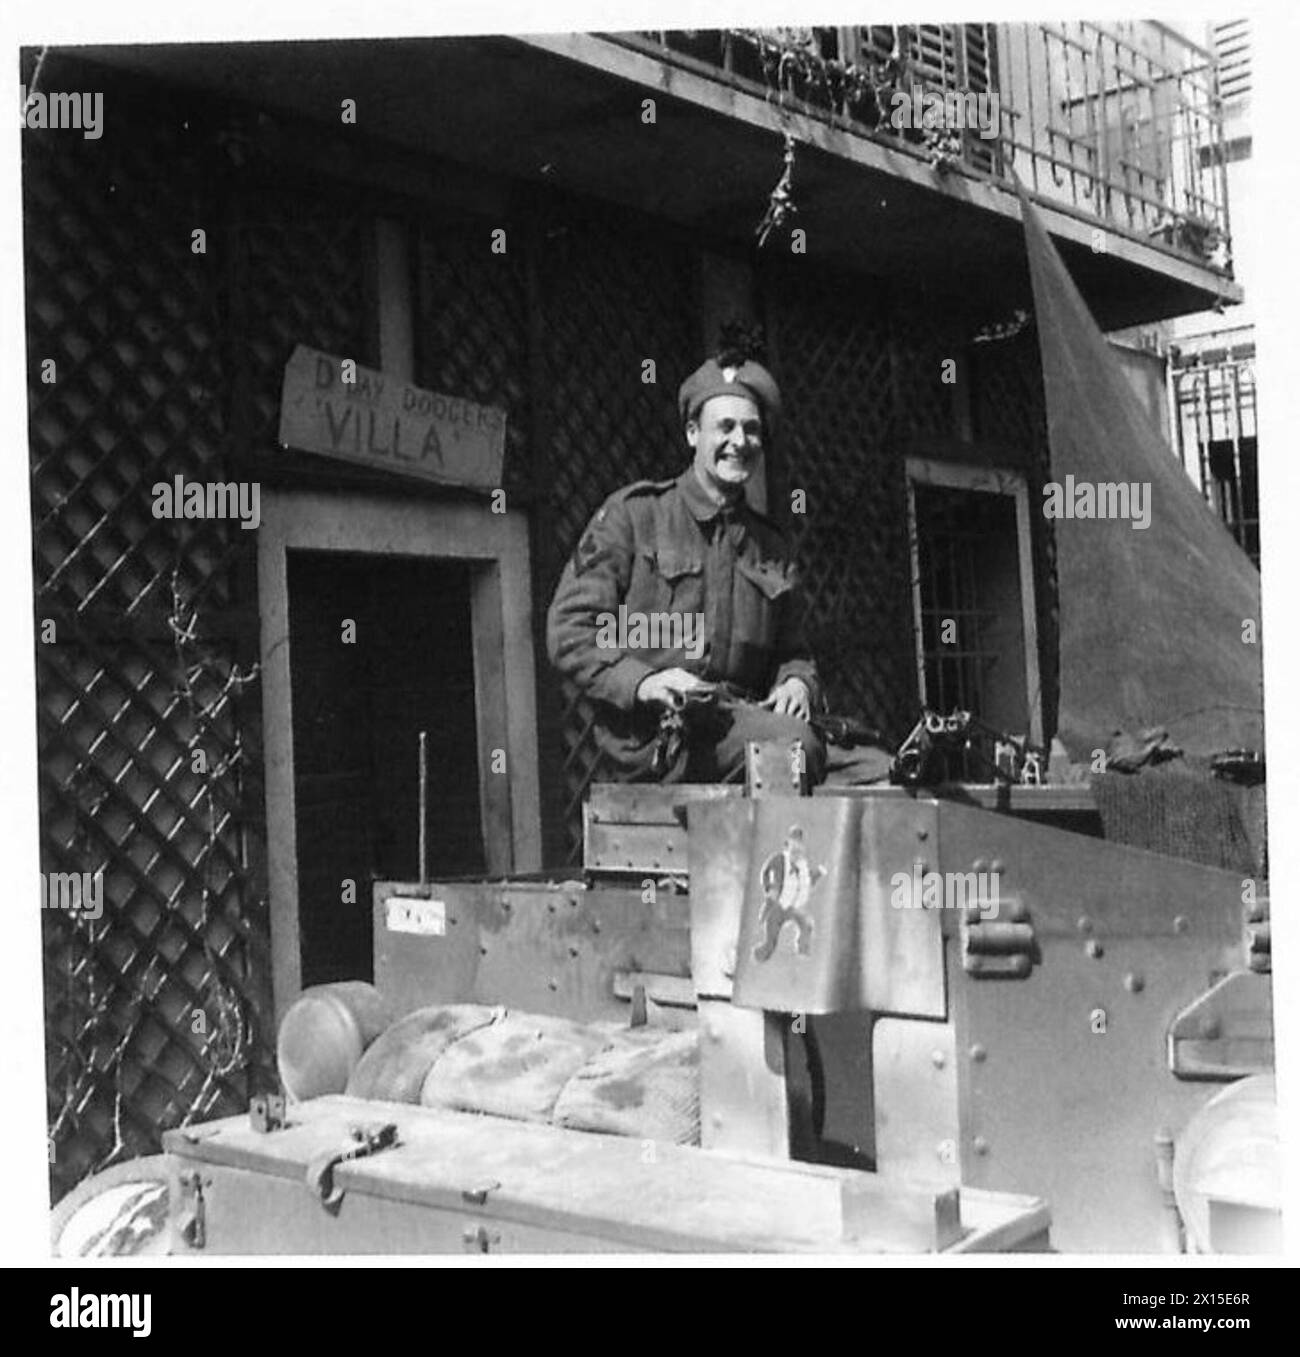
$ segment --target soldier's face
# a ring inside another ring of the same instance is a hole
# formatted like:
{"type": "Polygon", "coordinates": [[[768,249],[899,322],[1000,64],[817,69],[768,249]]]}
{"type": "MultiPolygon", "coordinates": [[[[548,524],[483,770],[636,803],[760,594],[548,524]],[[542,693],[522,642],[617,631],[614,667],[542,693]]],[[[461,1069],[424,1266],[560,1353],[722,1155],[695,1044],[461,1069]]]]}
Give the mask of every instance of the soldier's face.
{"type": "Polygon", "coordinates": [[[694,452],[695,470],[705,484],[724,492],[742,487],[752,476],[762,453],[762,422],[760,410],[750,397],[739,395],[722,395],[709,398],[701,408],[698,419],[686,423],[686,438],[694,452]]]}

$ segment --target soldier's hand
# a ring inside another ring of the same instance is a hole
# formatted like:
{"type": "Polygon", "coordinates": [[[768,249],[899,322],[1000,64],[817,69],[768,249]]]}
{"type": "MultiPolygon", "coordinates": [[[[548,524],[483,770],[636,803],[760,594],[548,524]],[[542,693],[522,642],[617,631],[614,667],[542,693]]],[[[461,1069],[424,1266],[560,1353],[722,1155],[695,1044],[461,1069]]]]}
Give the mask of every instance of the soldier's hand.
{"type": "Polygon", "coordinates": [[[811,718],[811,696],[808,686],[799,678],[791,677],[774,687],[767,697],[760,705],[770,709],[777,714],[789,715],[806,722],[811,718]]]}
{"type": "Polygon", "coordinates": [[[653,673],[642,680],[636,691],[636,698],[638,702],[654,705],[670,706],[679,705],[692,696],[702,696],[713,689],[713,685],[679,667],[675,667],[653,673]]]}

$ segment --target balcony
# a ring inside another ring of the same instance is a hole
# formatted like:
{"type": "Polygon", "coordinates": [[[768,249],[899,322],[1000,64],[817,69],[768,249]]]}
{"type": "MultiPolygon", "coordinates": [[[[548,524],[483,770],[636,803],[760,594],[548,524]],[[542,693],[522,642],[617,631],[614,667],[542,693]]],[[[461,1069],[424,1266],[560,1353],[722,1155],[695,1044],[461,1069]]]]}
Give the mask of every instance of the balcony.
{"type": "Polygon", "coordinates": [[[676,33],[502,35],[465,38],[85,48],[81,58],[230,98],[256,110],[255,134],[295,159],[363,184],[432,193],[455,180],[496,222],[553,194],[580,194],[620,204],[680,231],[704,248],[769,257],[789,251],[789,235],[776,232],[759,248],[759,227],[790,155],[795,226],[806,228],[808,266],[884,280],[921,306],[968,313],[974,323],[996,322],[1031,304],[1014,173],[1039,202],[1047,225],[1100,324],[1112,330],[1231,304],[1243,295],[1231,277],[1221,113],[1212,58],[1157,24],[1075,25],[966,25],[676,33]],[[940,94],[998,94],[994,136],[896,127],[882,118],[893,93],[914,87],[940,94]],[[344,93],[366,111],[361,126],[340,131],[337,102],[344,93]],[[642,117],[647,99],[658,109],[652,123],[642,117]]]}
{"type": "Polygon", "coordinates": [[[943,173],[956,170],[1011,182],[1014,175],[1040,200],[1095,219],[1136,239],[1159,243],[1186,259],[1229,273],[1230,245],[1222,111],[1213,56],[1160,23],[965,24],[641,33],[617,39],[687,69],[712,74],[777,104],[914,156],[943,173]],[[913,90],[947,97],[950,110],[959,96],[997,96],[983,108],[994,120],[986,127],[961,131],[912,126],[913,90]],[[904,102],[905,126],[890,118],[900,99],[904,102]]]}

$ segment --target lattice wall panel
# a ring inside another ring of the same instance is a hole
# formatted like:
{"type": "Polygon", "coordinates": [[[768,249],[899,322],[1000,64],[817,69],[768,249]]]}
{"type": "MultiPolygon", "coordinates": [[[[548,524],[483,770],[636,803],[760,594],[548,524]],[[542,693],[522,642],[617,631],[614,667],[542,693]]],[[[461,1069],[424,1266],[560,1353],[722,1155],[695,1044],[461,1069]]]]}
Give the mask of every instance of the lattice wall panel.
{"type": "Polygon", "coordinates": [[[251,373],[248,442],[255,454],[277,447],[283,370],[296,344],[300,343],[375,367],[379,360],[366,339],[365,263],[370,247],[356,198],[324,198],[318,191],[270,186],[261,180],[242,191],[237,223],[241,252],[240,295],[231,301],[240,309],[235,323],[240,347],[235,361],[246,364],[251,373]]]}
{"type": "MultiPolygon", "coordinates": [[[[689,460],[675,411],[678,385],[700,361],[696,277],[691,253],[657,236],[612,219],[574,215],[541,230],[537,248],[545,345],[543,353],[547,407],[544,416],[550,439],[549,542],[534,589],[541,608],[548,604],[561,570],[591,516],[610,493],[633,480],[675,475],[689,460]],[[643,382],[643,362],[655,361],[655,383],[643,382]]],[[[580,806],[588,784],[600,776],[588,705],[568,691],[562,698],[567,845],[571,858],[580,849],[580,806]]]]}
{"type": "Polygon", "coordinates": [[[603,220],[574,218],[538,246],[544,286],[547,389],[555,482],[552,496],[558,568],[575,544],[587,522],[609,492],[635,479],[674,476],[689,460],[675,411],[678,386],[701,359],[695,272],[690,254],[651,235],[603,220]],[[653,384],[643,381],[643,362],[648,359],[656,364],[653,384]]]}
{"type": "Polygon", "coordinates": [[[255,1081],[271,1077],[268,930],[263,872],[260,708],[257,689],[230,680],[256,656],[247,629],[253,536],[229,521],[156,519],[152,511],[154,482],[230,480],[231,452],[272,440],[284,361],[296,340],[363,357],[362,237],[357,214],[280,183],[270,187],[237,168],[223,109],[170,101],[160,90],[49,60],[45,76],[67,88],[101,88],[113,112],[101,141],[24,133],[30,417],[36,616],[56,622],[55,641],[37,646],[42,870],[102,875],[102,917],[48,910],[44,920],[52,1184],[59,1194],[93,1167],[157,1148],[160,1130],[185,1120],[241,1110],[255,1081]],[[207,230],[207,254],[192,253],[191,230],[207,230]],[[54,385],[38,380],[46,356],[58,363],[54,385]]]}
{"type": "Polygon", "coordinates": [[[949,323],[938,309],[927,315],[923,301],[916,305],[899,306],[894,313],[891,335],[893,375],[900,431],[907,435],[952,438],[956,433],[954,387],[942,381],[946,361],[962,362],[965,350],[965,331],[949,323]]]}
{"type": "MultiPolygon", "coordinates": [[[[32,361],[31,444],[37,587],[44,602],[80,612],[97,607],[118,618],[162,614],[160,586],[176,556],[173,525],[153,517],[151,486],[179,475],[196,479],[216,457],[220,435],[220,376],[215,351],[215,268],[211,259],[191,253],[191,225],[207,218],[193,177],[157,174],[169,128],[136,136],[119,126],[97,142],[64,141],[56,150],[26,134],[25,208],[29,355],[32,361]],[[39,382],[39,366],[49,358],[56,363],[54,384],[39,382]]],[[[191,581],[219,575],[224,535],[192,527],[183,565],[191,581]]]]}
{"type": "Polygon", "coordinates": [[[916,701],[906,527],[904,470],[897,434],[922,419],[911,401],[899,410],[896,388],[897,353],[893,352],[888,315],[876,297],[800,275],[769,278],[766,294],[767,323],[786,407],[785,430],[777,446],[777,460],[784,470],[782,491],[806,490],[807,513],[790,515],[807,602],[810,635],[833,709],[857,715],[901,737],[916,701]]]}
{"type": "MultiPolygon", "coordinates": [[[[246,1067],[220,1073],[220,1048],[244,1031],[249,1063],[265,1034],[257,1026],[258,979],[248,932],[265,924],[248,898],[245,846],[249,825],[242,819],[239,774],[210,781],[194,773],[190,748],[195,722],[174,689],[175,657],[133,639],[95,647],[48,646],[40,682],[42,854],[45,870],[102,873],[104,905],[100,919],[50,912],[46,916],[46,987],[57,1180],[64,1186],[114,1150],[118,1125],[126,1153],[155,1149],[160,1128],[218,1109],[235,1110],[246,1098],[246,1067]]],[[[235,756],[245,722],[213,681],[198,696],[215,704],[197,743],[214,762],[235,756]]]]}
{"type": "Polygon", "coordinates": [[[1047,435],[1045,402],[1035,328],[1031,325],[1012,337],[985,341],[972,345],[975,379],[972,384],[972,413],[977,434],[988,441],[1005,443],[1017,449],[1031,451],[1045,471],[1047,467],[1047,435]]]}
{"type": "MultiPolygon", "coordinates": [[[[528,296],[522,248],[495,255],[490,248],[491,231],[487,225],[421,225],[417,248],[416,376],[420,386],[502,408],[507,415],[504,481],[508,499],[517,491],[531,489],[534,473],[529,400],[528,296]]],[[[524,234],[511,230],[517,242],[524,234]]]]}

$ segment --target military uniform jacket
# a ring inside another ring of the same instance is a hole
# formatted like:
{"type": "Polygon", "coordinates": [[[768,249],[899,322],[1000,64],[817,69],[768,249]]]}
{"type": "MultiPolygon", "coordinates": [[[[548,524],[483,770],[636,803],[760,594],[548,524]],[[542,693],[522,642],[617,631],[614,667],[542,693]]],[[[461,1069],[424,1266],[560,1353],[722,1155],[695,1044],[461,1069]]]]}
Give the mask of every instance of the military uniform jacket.
{"type": "Polygon", "coordinates": [[[765,697],[773,684],[795,676],[807,683],[815,709],[820,703],[820,684],[804,635],[802,609],[795,572],[780,530],[741,500],[735,510],[724,510],[709,498],[691,466],[674,480],[636,482],[611,496],[593,518],[563,573],[548,614],[548,651],[553,664],[596,705],[596,739],[624,778],[647,775],[658,713],[634,702],[638,685],[652,672],[676,666],[707,679],[729,681],[757,697],[765,697]]]}

